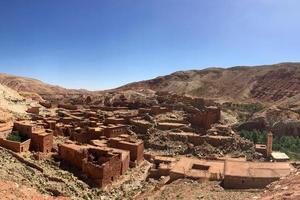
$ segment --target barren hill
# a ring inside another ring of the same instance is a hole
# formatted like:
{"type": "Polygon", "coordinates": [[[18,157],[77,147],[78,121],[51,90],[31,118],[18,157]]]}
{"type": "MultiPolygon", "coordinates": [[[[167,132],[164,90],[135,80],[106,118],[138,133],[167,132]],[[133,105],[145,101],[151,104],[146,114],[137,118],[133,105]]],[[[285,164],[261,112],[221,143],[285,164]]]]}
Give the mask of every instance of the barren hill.
{"type": "Polygon", "coordinates": [[[117,88],[117,90],[138,89],[136,88],[151,89],[157,91],[167,91],[201,97],[223,100],[239,101],[242,100],[258,100],[262,102],[275,102],[284,101],[292,97],[292,102],[299,102],[300,84],[300,63],[281,63],[281,64],[258,66],[253,67],[239,66],[226,69],[220,68],[211,68],[200,70],[179,71],[166,76],[162,76],[149,80],[133,83],[117,88]]]}
{"type": "MultiPolygon", "coordinates": [[[[166,76],[162,76],[152,79],[128,84],[124,86],[108,91],[110,92],[143,89],[148,89],[156,91],[166,91],[223,101],[231,101],[235,102],[248,101],[258,101],[271,104],[292,106],[300,108],[300,63],[281,63],[279,64],[249,67],[245,66],[239,66],[225,69],[221,68],[211,68],[200,70],[179,71],[166,76]]],[[[0,84],[7,86],[17,91],[24,96],[32,96],[38,100],[39,95],[45,99],[53,98],[60,99],[67,96],[79,97],[86,94],[102,95],[107,91],[91,92],[84,90],[76,90],[68,89],[58,86],[54,86],[35,79],[20,77],[4,74],[0,74],[0,84]]]]}
{"type": "Polygon", "coordinates": [[[88,92],[89,91],[83,90],[68,89],[58,86],[56,86],[45,83],[39,80],[34,79],[25,77],[22,77],[0,73],[0,84],[4,85],[13,89],[17,91],[25,97],[30,96],[38,99],[39,97],[40,96],[46,99],[51,98],[54,96],[58,97],[59,96],[84,94],[88,92]]]}

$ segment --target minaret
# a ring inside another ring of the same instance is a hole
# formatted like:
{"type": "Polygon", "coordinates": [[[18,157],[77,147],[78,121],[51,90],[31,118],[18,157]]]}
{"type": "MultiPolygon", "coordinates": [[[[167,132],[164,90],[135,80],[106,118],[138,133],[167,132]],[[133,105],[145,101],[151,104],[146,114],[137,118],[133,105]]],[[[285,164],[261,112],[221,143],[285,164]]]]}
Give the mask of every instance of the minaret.
{"type": "Polygon", "coordinates": [[[271,133],[270,131],[267,135],[267,148],[266,146],[267,150],[267,157],[269,157],[271,155],[272,151],[273,137],[272,131],[271,133]]]}

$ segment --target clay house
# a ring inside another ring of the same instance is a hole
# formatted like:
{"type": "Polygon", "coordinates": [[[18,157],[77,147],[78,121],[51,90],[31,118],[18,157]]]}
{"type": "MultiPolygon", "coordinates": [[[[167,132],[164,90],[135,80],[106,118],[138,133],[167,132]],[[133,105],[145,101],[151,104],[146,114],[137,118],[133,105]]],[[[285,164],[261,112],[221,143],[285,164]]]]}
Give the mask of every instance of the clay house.
{"type": "Polygon", "coordinates": [[[33,132],[30,138],[31,138],[31,148],[33,151],[46,153],[50,153],[53,147],[53,133],[51,132],[46,131],[48,130],[45,130],[37,132],[33,132]]]}
{"type": "Polygon", "coordinates": [[[140,140],[136,140],[130,139],[128,135],[122,137],[122,136],[114,138],[110,138],[108,143],[109,145],[109,147],[111,147],[119,149],[126,150],[130,152],[130,162],[132,166],[139,165],[144,159],[144,142],[140,140]]]}
{"type": "Polygon", "coordinates": [[[118,152],[109,149],[96,147],[89,145],[78,145],[71,143],[67,143],[59,145],[59,155],[63,162],[75,167],[80,170],[87,175],[90,179],[94,181],[98,187],[104,187],[110,184],[114,181],[119,178],[123,171],[122,170],[122,154],[118,152]]]}
{"type": "Polygon", "coordinates": [[[121,174],[124,174],[129,168],[130,157],[130,153],[129,151],[115,148],[108,147],[108,140],[104,139],[99,139],[101,140],[93,140],[89,143],[92,145],[113,153],[116,153],[121,155],[121,159],[122,163],[121,168],[121,174]]]}
{"type": "Polygon", "coordinates": [[[26,112],[29,113],[39,115],[40,109],[40,107],[36,106],[34,107],[32,107],[28,108],[26,112]]]}
{"type": "Polygon", "coordinates": [[[107,126],[101,126],[102,129],[103,127],[103,135],[107,137],[108,138],[114,137],[118,137],[118,136],[123,134],[127,134],[128,130],[127,132],[127,126],[125,125],[118,124],[116,125],[110,124],[107,126]]]}
{"type": "Polygon", "coordinates": [[[30,149],[33,151],[47,153],[51,152],[53,145],[53,133],[46,130],[41,126],[38,126],[29,121],[21,121],[19,122],[15,122],[14,124],[13,131],[17,131],[21,136],[25,136],[31,139],[30,145],[30,149]]]}
{"type": "Polygon", "coordinates": [[[94,140],[98,139],[102,136],[104,135],[104,129],[100,127],[87,127],[85,128],[76,128],[75,131],[72,132],[70,139],[76,141],[80,143],[88,143],[92,140],[94,140]]]}
{"type": "Polygon", "coordinates": [[[224,161],[218,160],[201,160],[193,158],[182,157],[172,168],[170,172],[170,176],[171,180],[175,180],[181,178],[201,179],[204,180],[214,180],[218,181],[223,179],[224,171],[224,161]]]}
{"type": "Polygon", "coordinates": [[[210,129],[212,124],[216,123],[220,120],[221,116],[220,108],[216,107],[207,107],[206,109],[202,111],[198,111],[194,110],[189,113],[188,120],[192,125],[201,127],[202,128],[206,129],[210,129]]]}
{"type": "Polygon", "coordinates": [[[224,188],[233,189],[241,189],[260,188],[264,188],[269,184],[285,176],[289,175],[291,171],[291,167],[289,163],[285,163],[281,162],[277,163],[265,162],[248,162],[240,161],[226,160],[224,170],[224,179],[223,184],[224,188]]]}
{"type": "Polygon", "coordinates": [[[153,161],[153,165],[151,169],[149,170],[149,174],[148,178],[154,178],[158,179],[162,176],[169,176],[172,168],[175,164],[176,162],[176,158],[172,157],[164,156],[160,156],[156,155],[158,156],[154,156],[153,161]]]}
{"type": "Polygon", "coordinates": [[[13,134],[5,138],[0,138],[0,146],[4,147],[5,148],[9,149],[15,152],[20,153],[29,151],[29,149],[31,141],[29,138],[22,138],[18,136],[20,135],[13,135],[13,134]]]}
{"type": "Polygon", "coordinates": [[[100,187],[104,187],[116,180],[120,177],[121,173],[121,155],[116,153],[109,152],[99,148],[89,148],[88,151],[88,156],[83,161],[83,172],[90,178],[100,187]]]}

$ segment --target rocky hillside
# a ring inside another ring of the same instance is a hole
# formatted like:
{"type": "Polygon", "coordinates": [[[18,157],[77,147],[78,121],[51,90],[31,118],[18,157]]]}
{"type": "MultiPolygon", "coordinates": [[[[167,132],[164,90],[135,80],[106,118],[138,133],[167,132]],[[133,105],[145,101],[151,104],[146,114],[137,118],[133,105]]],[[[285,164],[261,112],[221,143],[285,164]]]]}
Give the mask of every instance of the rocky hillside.
{"type": "Polygon", "coordinates": [[[165,76],[158,77],[154,79],[132,83],[116,89],[118,90],[123,90],[140,88],[147,89],[151,89],[157,91],[168,91],[202,97],[230,101],[252,100],[264,102],[285,102],[289,100],[295,103],[300,103],[300,63],[282,63],[280,64],[270,65],[250,67],[239,66],[226,69],[220,68],[210,68],[202,70],[197,70],[181,71],[165,76]]]}
{"type": "Polygon", "coordinates": [[[300,199],[300,171],[299,171],[295,173],[278,181],[274,182],[269,185],[267,189],[262,196],[261,200],[273,200],[292,199],[290,200],[296,199],[294,200],[300,199]]]}
{"type": "MultiPolygon", "coordinates": [[[[28,103],[25,98],[21,96],[18,92],[12,89],[7,87],[0,84],[0,113],[11,113],[15,115],[16,116],[22,116],[26,114],[26,111],[28,108],[29,101],[28,103]]],[[[1,117],[2,115],[1,116],[0,114],[0,120],[5,118],[7,117],[1,117]]],[[[7,116],[5,115],[3,115],[3,116],[7,116]]]]}
{"type": "Polygon", "coordinates": [[[21,94],[26,97],[31,97],[38,100],[40,97],[47,99],[55,97],[58,98],[65,95],[73,95],[84,94],[88,92],[85,90],[78,90],[68,89],[58,86],[51,85],[35,79],[23,77],[19,77],[17,76],[0,73],[0,84],[4,85],[13,89],[17,91],[21,94]]]}
{"type": "MultiPolygon", "coordinates": [[[[156,91],[166,91],[206,98],[215,99],[222,101],[259,101],[265,103],[284,105],[291,105],[300,109],[300,63],[281,63],[281,64],[258,66],[253,67],[239,66],[225,69],[221,68],[211,68],[200,70],[179,71],[166,76],[162,76],[149,80],[132,83],[126,85],[110,91],[118,91],[142,89],[150,89],[156,91]]],[[[0,84],[7,86],[19,92],[25,96],[34,96],[37,100],[39,95],[44,98],[48,98],[52,95],[58,98],[67,95],[75,95],[92,94],[92,93],[85,90],[73,90],[47,84],[35,79],[20,77],[4,74],[0,74],[0,84]]],[[[93,94],[104,94],[101,91],[93,94]]]]}

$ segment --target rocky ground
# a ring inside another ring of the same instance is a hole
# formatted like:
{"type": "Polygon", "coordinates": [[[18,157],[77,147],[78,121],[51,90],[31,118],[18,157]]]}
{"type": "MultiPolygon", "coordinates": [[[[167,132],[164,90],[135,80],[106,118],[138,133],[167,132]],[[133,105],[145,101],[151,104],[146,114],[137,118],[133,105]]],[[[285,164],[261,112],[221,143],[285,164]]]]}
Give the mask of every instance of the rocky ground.
{"type": "MultiPolygon", "coordinates": [[[[31,155],[23,155],[27,161],[36,165],[38,169],[30,167],[22,162],[21,162],[14,156],[15,154],[5,149],[0,148],[0,165],[2,166],[0,169],[0,180],[5,181],[10,181],[16,184],[35,189],[40,193],[55,196],[61,196],[76,200],[118,199],[130,199],[141,191],[141,189],[147,185],[145,181],[150,164],[148,162],[144,162],[140,167],[131,169],[126,174],[122,179],[115,183],[112,187],[105,190],[101,190],[96,188],[92,188],[78,177],[71,173],[60,168],[58,163],[51,159],[47,160],[38,161],[31,158],[31,155]]],[[[1,188],[0,192],[7,192],[1,188]]]]}
{"type": "Polygon", "coordinates": [[[220,186],[219,182],[200,182],[192,180],[186,179],[180,179],[160,188],[157,188],[150,192],[146,192],[141,195],[136,199],[141,200],[168,200],[172,199],[189,200],[197,200],[201,199],[206,200],[221,200],[219,199],[241,200],[258,199],[259,193],[262,191],[258,190],[225,190],[220,186]]]}
{"type": "Polygon", "coordinates": [[[2,200],[29,200],[27,199],[34,200],[67,200],[70,198],[64,197],[54,197],[47,195],[43,195],[31,188],[26,187],[19,184],[7,181],[0,181],[0,186],[1,190],[0,191],[0,195],[2,200]]]}
{"type": "Polygon", "coordinates": [[[299,169],[300,164],[298,164],[298,170],[289,176],[287,177],[282,178],[282,179],[271,184],[270,184],[261,196],[261,200],[283,200],[281,199],[288,200],[299,200],[300,198],[300,167],[299,169]]]}

